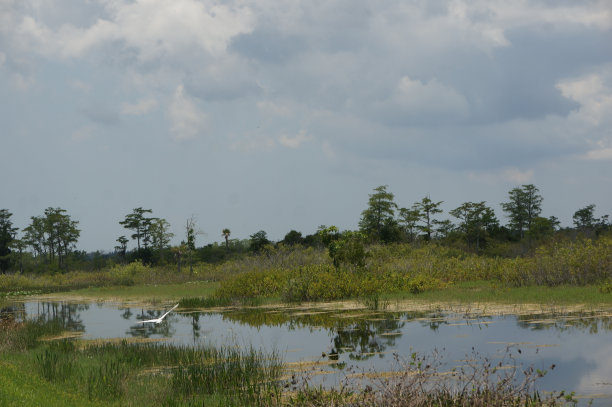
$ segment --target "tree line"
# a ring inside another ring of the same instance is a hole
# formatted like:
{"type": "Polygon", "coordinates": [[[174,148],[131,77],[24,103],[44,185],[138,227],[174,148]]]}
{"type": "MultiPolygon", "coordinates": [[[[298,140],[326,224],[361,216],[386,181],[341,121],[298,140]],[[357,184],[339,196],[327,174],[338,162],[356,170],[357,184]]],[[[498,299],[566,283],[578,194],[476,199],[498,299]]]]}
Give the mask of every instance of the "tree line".
{"type": "MultiPolygon", "coordinates": [[[[361,212],[358,231],[340,231],[334,226],[320,226],[314,234],[305,236],[300,232],[291,229],[279,243],[286,245],[327,246],[335,263],[344,261],[368,243],[425,242],[435,240],[453,244],[462,243],[465,249],[480,252],[493,241],[506,242],[537,241],[551,236],[560,230],[560,223],[555,216],[542,217],[543,198],[535,184],[526,184],[509,190],[506,202],[500,203],[508,222],[505,226],[501,224],[494,211],[485,201],[464,203],[448,212],[451,218],[442,219],[442,201],[435,201],[427,196],[407,207],[400,207],[386,185],[376,187],[369,196],[366,209],[361,212]]],[[[0,209],[0,272],[38,269],[62,271],[69,269],[69,263],[76,266],[86,264],[94,268],[109,258],[117,262],[141,261],[150,264],[177,264],[179,271],[184,264],[192,270],[195,261],[218,261],[251,252],[259,252],[272,243],[262,229],[244,240],[230,239],[231,231],[225,227],[220,234],[224,239],[224,244],[215,243],[196,248],[196,238],[203,233],[198,227],[195,216],[188,217],[184,226],[184,237],[178,245],[170,245],[175,236],[170,230],[171,225],[166,219],[153,216],[151,209],[135,208],[117,223],[131,233],[117,237],[113,253],[85,253],[76,249],[81,230],[65,209],[48,207],[41,216],[31,216],[31,223],[20,232],[13,224],[9,209],[0,209]],[[135,243],[135,249],[127,250],[130,239],[135,243]]],[[[595,217],[595,204],[589,204],[573,213],[573,228],[566,229],[592,236],[596,236],[612,229],[608,215],[595,217]]]]}
{"type": "MultiPolygon", "coordinates": [[[[388,191],[386,185],[377,187],[369,196],[368,207],[362,212],[359,224],[360,230],[370,242],[390,242],[441,239],[463,239],[468,246],[478,250],[486,245],[487,241],[493,238],[510,241],[520,241],[524,239],[537,240],[551,235],[560,229],[560,222],[556,216],[542,217],[543,198],[538,188],[532,184],[525,184],[508,191],[507,201],[500,203],[508,222],[505,226],[501,224],[494,211],[485,201],[475,202],[466,202],[448,212],[453,219],[438,219],[443,212],[440,208],[443,201],[433,201],[428,195],[408,208],[400,207],[394,202],[394,194],[388,191]]],[[[574,230],[589,234],[597,235],[611,228],[609,216],[595,217],[595,205],[591,204],[576,211],[573,216],[574,230]]]]}

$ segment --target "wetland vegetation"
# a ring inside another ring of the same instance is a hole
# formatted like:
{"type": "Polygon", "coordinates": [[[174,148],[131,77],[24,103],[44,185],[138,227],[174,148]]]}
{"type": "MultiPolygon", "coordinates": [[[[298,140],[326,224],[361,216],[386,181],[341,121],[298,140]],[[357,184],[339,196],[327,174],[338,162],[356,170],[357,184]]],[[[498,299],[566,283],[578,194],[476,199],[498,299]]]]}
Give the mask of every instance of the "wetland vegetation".
{"type": "MultiPolygon", "coordinates": [[[[198,229],[194,218],[187,220],[184,242],[173,247],[167,221],[147,216],[152,211],[138,207],[119,223],[131,232],[137,247],[127,251],[128,238],[120,235],[114,253],[86,253],[75,250],[79,235],[78,225],[62,208],[48,208],[43,216],[33,217],[20,238],[7,209],[0,212],[0,308],[5,308],[17,299],[34,295],[63,300],[68,298],[158,304],[179,300],[179,310],[263,306],[349,300],[366,310],[398,309],[403,301],[441,308],[455,304],[539,304],[567,309],[578,304],[587,309],[609,308],[612,303],[612,237],[607,215],[595,219],[593,204],[574,213],[574,227],[560,228],[556,217],[540,217],[542,199],[534,185],[524,185],[509,192],[508,202],[501,204],[510,222],[503,227],[485,202],[467,202],[449,213],[458,221],[440,220],[440,204],[427,197],[408,208],[400,208],[383,185],[372,192],[356,231],[341,231],[333,226],[320,226],[315,234],[306,236],[291,230],[281,242],[270,242],[263,230],[244,240],[230,239],[231,230],[223,229],[223,242],[196,247],[198,229]]],[[[529,366],[502,370],[486,356],[449,375],[453,380],[439,379],[449,374],[427,356],[416,353],[402,359],[401,374],[375,380],[364,387],[352,380],[329,389],[310,384],[307,377],[287,373],[287,366],[274,350],[201,345],[192,348],[174,344],[121,342],[88,344],[77,338],[45,340],[64,333],[67,327],[54,321],[10,319],[10,312],[3,314],[0,342],[0,382],[9,384],[0,388],[1,405],[18,405],[23,400],[36,405],[140,405],[394,405],[398,406],[455,405],[553,405],[573,400],[560,393],[541,395],[533,384],[543,374],[529,366]]],[[[289,323],[282,314],[261,312],[227,316],[251,325],[274,324],[301,323],[294,315],[289,323]]],[[[339,336],[370,336],[368,323],[351,321],[351,331],[333,326],[339,336]]],[[[329,319],[321,318],[319,327],[329,323],[329,319]]]]}
{"type": "MultiPolygon", "coordinates": [[[[575,401],[573,393],[539,391],[536,383],[556,368],[553,364],[543,369],[529,361],[543,345],[528,341],[545,332],[538,328],[521,343],[499,343],[505,350],[492,355],[481,354],[473,349],[449,364],[443,349],[427,352],[406,351],[398,341],[406,332],[471,332],[471,326],[497,326],[503,333],[511,320],[441,313],[421,312],[388,314],[362,309],[345,313],[329,308],[309,312],[297,306],[290,310],[240,309],[224,313],[223,320],[264,331],[274,326],[300,330],[295,335],[304,336],[301,331],[325,327],[336,334],[330,353],[314,360],[284,361],[281,353],[273,349],[262,351],[247,345],[194,343],[188,346],[176,342],[135,336],[119,340],[109,339],[89,340],[73,333],[96,322],[83,314],[90,306],[64,304],[49,307],[35,319],[21,319],[19,312],[4,315],[0,337],[0,380],[8,385],[0,387],[0,399],[3,405],[119,405],[177,405],[354,406],[438,406],[442,405],[545,406],[564,405],[575,401]],[[384,354],[393,359],[393,370],[360,368],[358,364],[379,360],[384,354]],[[329,368],[341,376],[334,386],[327,386],[319,379],[332,373],[329,368]]],[[[542,324],[550,329],[558,329],[547,320],[554,319],[562,329],[610,329],[604,314],[564,316],[525,314],[516,322],[521,329],[529,330],[542,324]]],[[[167,324],[189,323],[192,314],[187,313],[167,324]]],[[[166,327],[154,331],[167,335],[166,327]]],[[[134,319],[124,311],[120,317],[134,319]]],[[[435,342],[445,339],[439,334],[435,342]]],[[[214,324],[211,319],[201,323],[214,324]]]]}

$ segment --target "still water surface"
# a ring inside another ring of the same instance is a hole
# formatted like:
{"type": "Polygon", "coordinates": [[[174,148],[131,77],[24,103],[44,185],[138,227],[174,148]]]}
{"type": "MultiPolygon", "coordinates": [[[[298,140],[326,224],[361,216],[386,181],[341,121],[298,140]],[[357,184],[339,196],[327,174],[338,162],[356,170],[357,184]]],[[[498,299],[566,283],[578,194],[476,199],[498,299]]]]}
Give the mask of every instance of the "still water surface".
{"type": "Polygon", "coordinates": [[[441,354],[447,370],[472,357],[472,347],[482,357],[501,358],[509,347],[518,364],[549,371],[538,383],[538,388],[545,391],[575,391],[577,395],[595,399],[593,405],[612,405],[612,313],[598,312],[575,314],[553,314],[491,316],[460,314],[445,312],[392,312],[360,310],[344,311],[333,309],[307,310],[299,307],[272,309],[235,309],[218,312],[172,312],[160,325],[138,324],[139,320],[157,318],[163,314],[165,308],[149,309],[101,303],[80,304],[68,303],[26,302],[17,306],[25,318],[62,318],[69,330],[82,333],[83,339],[116,338],[158,338],[180,345],[232,345],[279,352],[286,362],[313,361],[325,362],[325,374],[318,377],[326,385],[333,385],[341,380],[348,370],[385,372],[396,369],[394,354],[407,359],[413,351],[427,356],[436,350],[441,354]]]}

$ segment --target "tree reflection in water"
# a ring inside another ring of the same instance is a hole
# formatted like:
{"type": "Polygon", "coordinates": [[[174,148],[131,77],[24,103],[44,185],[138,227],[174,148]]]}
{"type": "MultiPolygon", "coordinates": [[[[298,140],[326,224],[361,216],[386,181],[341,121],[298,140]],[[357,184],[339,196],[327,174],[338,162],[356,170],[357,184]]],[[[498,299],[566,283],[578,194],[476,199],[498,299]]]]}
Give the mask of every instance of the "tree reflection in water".
{"type": "Polygon", "coordinates": [[[80,304],[49,302],[39,302],[37,306],[37,317],[44,321],[59,321],[64,330],[74,332],[81,332],[85,331],[85,327],[81,317],[80,312],[89,309],[89,304],[80,304]]]}
{"type": "Polygon", "coordinates": [[[540,331],[553,329],[560,332],[587,332],[594,335],[602,331],[607,332],[612,331],[612,319],[609,313],[604,311],[598,312],[594,311],[592,312],[563,313],[528,314],[517,316],[517,325],[522,328],[534,331],[540,331]]]}
{"type": "MultiPolygon", "coordinates": [[[[173,315],[169,315],[159,324],[152,323],[138,324],[132,325],[126,333],[126,335],[137,338],[149,338],[154,335],[158,335],[168,339],[174,335],[175,331],[172,327],[172,322],[176,320],[173,315]]],[[[141,321],[160,318],[165,312],[165,310],[147,310],[141,309],[141,313],[137,315],[136,319],[141,321]]]]}

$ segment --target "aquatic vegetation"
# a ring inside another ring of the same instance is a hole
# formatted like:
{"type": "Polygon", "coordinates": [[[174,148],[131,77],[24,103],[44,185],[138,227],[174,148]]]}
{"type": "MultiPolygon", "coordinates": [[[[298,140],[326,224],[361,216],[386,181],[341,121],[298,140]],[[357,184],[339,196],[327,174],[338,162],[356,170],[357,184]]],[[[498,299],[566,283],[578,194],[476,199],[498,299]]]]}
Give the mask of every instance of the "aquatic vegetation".
{"type": "Polygon", "coordinates": [[[23,322],[19,322],[13,321],[7,324],[3,324],[2,329],[0,329],[0,352],[11,351],[23,351],[34,348],[39,345],[42,337],[50,335],[56,335],[64,331],[65,327],[62,321],[56,319],[48,321],[42,320],[27,320],[23,322]]]}
{"type": "Polygon", "coordinates": [[[374,372],[349,374],[341,385],[331,389],[309,386],[307,383],[290,396],[287,404],[291,406],[319,406],[323,405],[346,406],[382,406],[405,407],[454,406],[510,406],[514,407],[561,406],[574,400],[571,394],[567,395],[563,392],[541,396],[536,387],[536,381],[547,373],[529,366],[523,366],[514,359],[512,347],[508,347],[504,356],[500,359],[494,361],[473,351],[471,355],[466,355],[466,365],[448,370],[441,361],[439,352],[435,351],[430,355],[421,355],[413,352],[407,360],[395,354],[398,370],[385,374],[374,372]]]}

